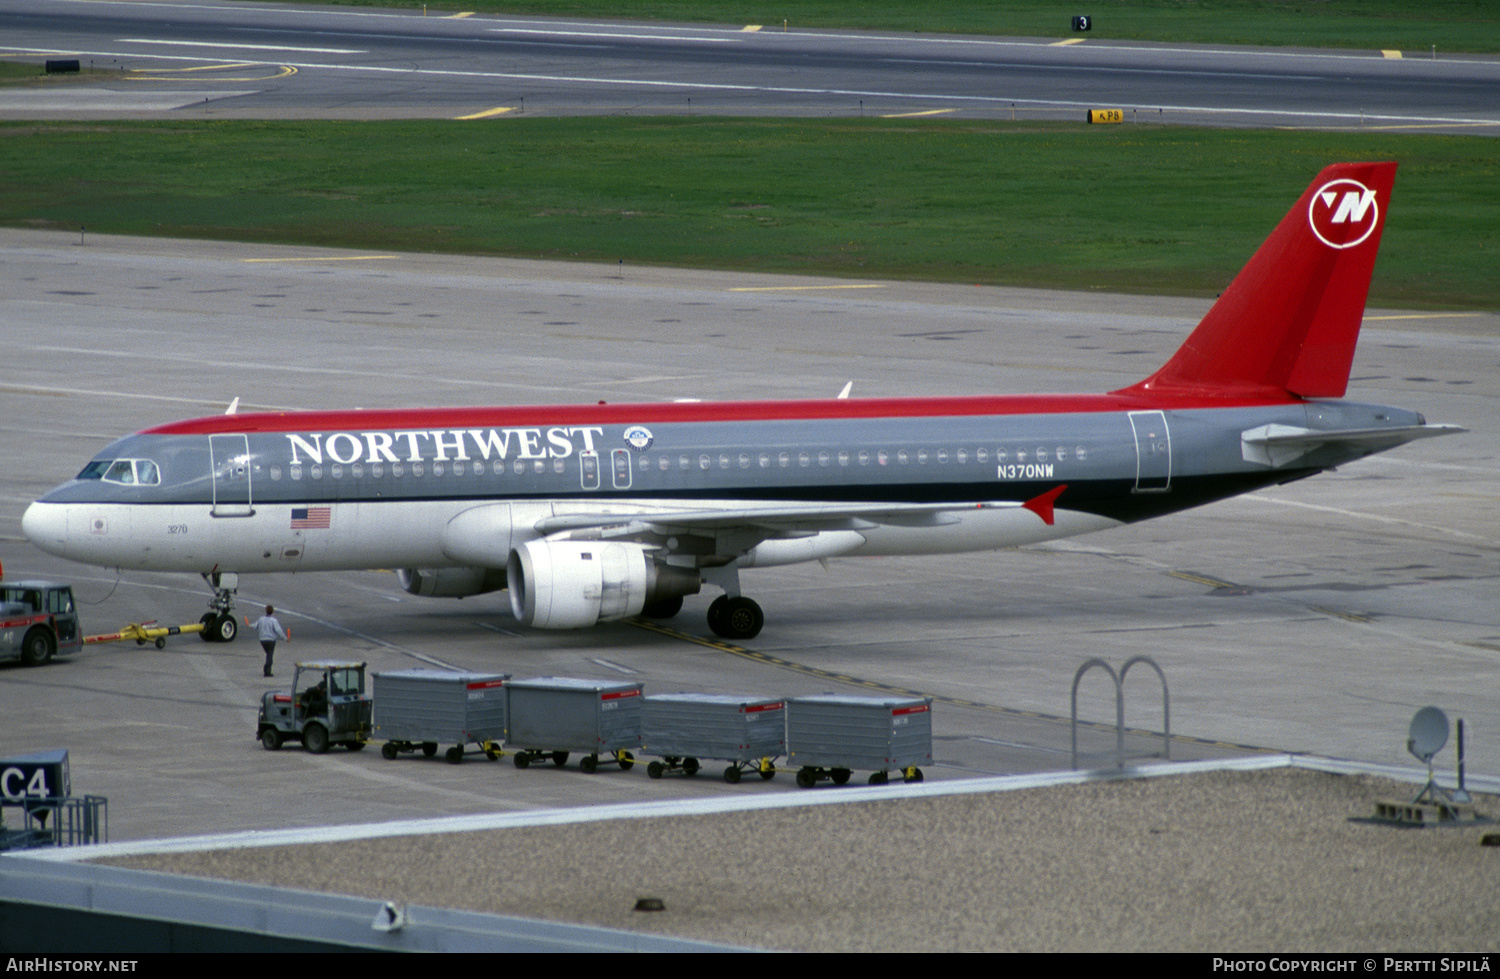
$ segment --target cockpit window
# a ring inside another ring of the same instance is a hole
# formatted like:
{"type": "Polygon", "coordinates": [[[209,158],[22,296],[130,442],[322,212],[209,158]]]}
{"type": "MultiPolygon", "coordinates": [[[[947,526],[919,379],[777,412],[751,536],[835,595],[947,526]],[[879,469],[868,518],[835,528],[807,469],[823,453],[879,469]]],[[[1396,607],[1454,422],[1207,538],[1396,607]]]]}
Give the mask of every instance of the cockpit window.
{"type": "Polygon", "coordinates": [[[116,482],[124,484],[134,484],[136,480],[132,460],[119,460],[114,463],[104,475],[103,480],[111,482],[116,482]]]}
{"type": "Polygon", "coordinates": [[[149,460],[120,459],[122,460],[98,460],[91,462],[75,477],[80,480],[101,480],[126,485],[157,485],[160,481],[160,473],[155,463],[149,460]]]}

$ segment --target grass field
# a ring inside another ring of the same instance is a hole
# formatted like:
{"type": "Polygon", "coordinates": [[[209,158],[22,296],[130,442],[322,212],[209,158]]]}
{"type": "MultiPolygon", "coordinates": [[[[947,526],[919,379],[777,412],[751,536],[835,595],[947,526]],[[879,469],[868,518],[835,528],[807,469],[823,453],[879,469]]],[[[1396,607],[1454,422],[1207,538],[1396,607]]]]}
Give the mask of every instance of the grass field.
{"type": "MultiPolygon", "coordinates": [[[[1062,3],[1057,0],[882,0],[878,3],[849,0],[590,0],[437,0],[426,5],[429,12],[454,11],[593,19],[659,20],[741,26],[754,24],[766,29],[834,28],[1053,37],[1071,36],[1071,15],[1088,14],[1094,19],[1089,39],[1218,44],[1395,49],[1413,52],[1500,52],[1500,4],[1490,0],[1144,0],[1098,0],[1062,3]]],[[[407,9],[422,9],[422,2],[377,4],[407,9]]]]}
{"type": "Polygon", "coordinates": [[[1070,123],[967,123],[951,121],[539,118],[496,122],[200,122],[81,124],[0,123],[0,222],[10,226],[423,251],[563,258],[696,267],[1204,295],[1220,290],[1323,165],[1341,159],[1401,160],[1372,301],[1407,306],[1487,308],[1500,302],[1495,273],[1500,245],[1500,140],[1465,137],[1192,129],[1135,125],[1104,128],[1070,123]]]}

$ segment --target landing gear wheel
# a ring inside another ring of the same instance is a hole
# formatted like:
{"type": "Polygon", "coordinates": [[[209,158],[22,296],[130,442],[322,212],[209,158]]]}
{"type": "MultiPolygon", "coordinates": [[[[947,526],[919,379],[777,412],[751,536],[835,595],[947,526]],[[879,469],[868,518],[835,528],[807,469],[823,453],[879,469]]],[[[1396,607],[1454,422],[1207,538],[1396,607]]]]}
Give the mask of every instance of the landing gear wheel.
{"type": "Polygon", "coordinates": [[[675,596],[648,604],[644,607],[642,613],[645,617],[653,619],[669,619],[675,617],[682,609],[684,601],[682,596],[675,596]]]}
{"type": "Polygon", "coordinates": [[[448,749],[445,755],[445,759],[451,764],[459,764],[463,761],[464,755],[464,750],[462,746],[455,746],[448,749]]]}
{"type": "Polygon", "coordinates": [[[261,742],[264,749],[268,751],[278,751],[282,746],[283,741],[280,732],[273,728],[267,728],[261,734],[261,742]]]}
{"type": "Polygon", "coordinates": [[[741,596],[721,596],[711,604],[708,614],[708,624],[714,633],[725,639],[742,640],[751,639],[758,635],[763,628],[764,616],[760,606],[751,599],[741,596]]]}
{"type": "Polygon", "coordinates": [[[388,760],[394,760],[398,757],[399,751],[394,742],[387,742],[382,746],[381,751],[382,757],[388,760]]]}
{"type": "Polygon", "coordinates": [[[598,760],[596,755],[588,755],[580,759],[580,770],[587,774],[593,774],[597,769],[598,760]]]}
{"type": "Polygon", "coordinates": [[[707,611],[707,623],[711,631],[716,635],[722,635],[724,613],[728,600],[728,595],[723,595],[713,600],[707,611]]]}
{"type": "Polygon", "coordinates": [[[28,666],[38,666],[51,659],[55,651],[55,639],[48,629],[41,627],[35,627],[26,634],[22,644],[21,654],[23,663],[28,666]]]}
{"type": "Polygon", "coordinates": [[[329,747],[329,735],[327,729],[319,723],[312,723],[307,726],[303,733],[303,740],[304,748],[309,752],[315,754],[325,754],[329,747]]]}
{"type": "Polygon", "coordinates": [[[236,639],[238,626],[233,616],[228,614],[224,614],[214,617],[212,625],[213,641],[228,643],[236,639]]]}

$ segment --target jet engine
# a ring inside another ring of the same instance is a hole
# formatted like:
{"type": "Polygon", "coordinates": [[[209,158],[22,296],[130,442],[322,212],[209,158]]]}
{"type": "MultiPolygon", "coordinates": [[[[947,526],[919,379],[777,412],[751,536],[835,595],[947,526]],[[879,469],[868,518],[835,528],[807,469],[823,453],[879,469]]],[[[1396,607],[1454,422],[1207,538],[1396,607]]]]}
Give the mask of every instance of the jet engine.
{"type": "Polygon", "coordinates": [[[699,592],[702,580],[696,570],[674,567],[655,560],[642,545],[614,542],[537,539],[525,542],[511,552],[507,566],[511,606],[515,616],[521,623],[544,629],[586,628],[602,621],[613,621],[640,614],[646,605],[699,592]]]}
{"type": "Polygon", "coordinates": [[[502,569],[475,567],[451,567],[435,569],[401,569],[396,572],[402,588],[408,593],[431,597],[463,597],[496,591],[506,588],[506,572],[502,569]]]}

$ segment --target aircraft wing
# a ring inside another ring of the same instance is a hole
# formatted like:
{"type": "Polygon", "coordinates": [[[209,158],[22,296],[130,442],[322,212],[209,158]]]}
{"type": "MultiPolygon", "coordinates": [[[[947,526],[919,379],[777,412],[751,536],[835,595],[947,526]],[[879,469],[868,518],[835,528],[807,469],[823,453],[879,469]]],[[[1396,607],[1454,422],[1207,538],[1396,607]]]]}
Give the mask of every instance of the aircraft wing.
{"type": "Polygon", "coordinates": [[[863,542],[860,532],[878,527],[935,528],[960,524],[962,511],[1027,509],[1047,525],[1054,524],[1054,502],[1067,488],[1061,485],[1028,501],[996,501],[928,503],[802,503],[784,502],[675,510],[644,510],[633,512],[582,512],[540,518],[533,526],[542,536],[578,539],[625,540],[652,544],[679,555],[694,555],[707,566],[750,554],[757,563],[789,563],[835,556],[863,542]]]}
{"type": "Polygon", "coordinates": [[[765,537],[833,530],[860,530],[882,525],[929,527],[958,523],[953,510],[1024,507],[1028,504],[1012,501],[997,501],[980,503],[888,504],[858,503],[775,504],[724,509],[703,508],[674,511],[643,511],[636,513],[579,513],[545,517],[533,526],[542,535],[587,530],[634,532],[645,528],[662,534],[746,530],[762,530],[765,537]]]}

